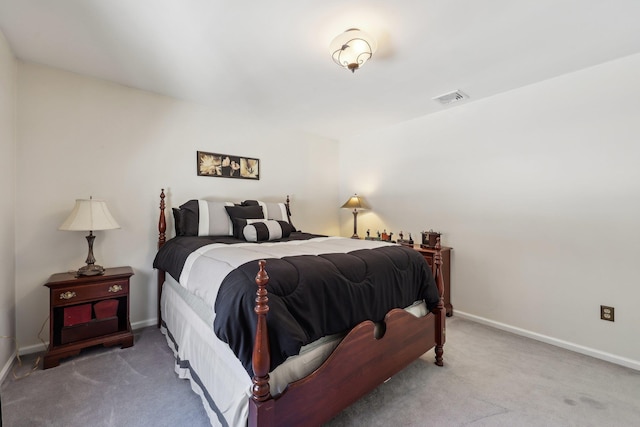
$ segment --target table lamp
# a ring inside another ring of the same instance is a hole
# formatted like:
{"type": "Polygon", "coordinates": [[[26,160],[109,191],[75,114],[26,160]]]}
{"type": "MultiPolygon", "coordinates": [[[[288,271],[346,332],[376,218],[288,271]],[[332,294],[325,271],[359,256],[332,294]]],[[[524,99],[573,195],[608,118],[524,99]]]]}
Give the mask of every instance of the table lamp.
{"type": "Polygon", "coordinates": [[[72,211],[64,222],[59,228],[59,230],[74,231],[89,231],[89,235],[86,237],[88,244],[88,255],[86,261],[86,265],[78,269],[77,276],[91,276],[104,274],[104,267],[95,264],[95,258],[93,254],[93,244],[95,237],[92,232],[100,230],[116,229],[120,227],[111,215],[105,202],[101,200],[96,200],[91,197],[88,199],[76,199],[74,207],[72,211]]]}
{"type": "Polygon", "coordinates": [[[350,237],[354,239],[359,239],[359,236],[357,234],[357,221],[358,209],[369,209],[368,205],[364,201],[361,197],[354,193],[354,196],[350,197],[345,204],[342,205],[341,208],[349,208],[349,209],[353,208],[354,224],[353,235],[350,237]]]}

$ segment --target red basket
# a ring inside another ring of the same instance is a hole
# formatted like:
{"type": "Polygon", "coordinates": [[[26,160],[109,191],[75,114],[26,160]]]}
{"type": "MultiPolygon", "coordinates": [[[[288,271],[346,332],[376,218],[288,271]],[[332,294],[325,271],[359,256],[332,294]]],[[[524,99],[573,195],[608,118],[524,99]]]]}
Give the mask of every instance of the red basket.
{"type": "Polygon", "coordinates": [[[64,319],[63,326],[72,326],[80,323],[89,322],[91,319],[91,304],[84,304],[80,305],[66,307],[64,309],[64,319]]]}
{"type": "Polygon", "coordinates": [[[117,316],[118,305],[119,301],[114,299],[108,299],[110,300],[105,300],[95,303],[93,307],[96,319],[100,319],[117,316]]]}

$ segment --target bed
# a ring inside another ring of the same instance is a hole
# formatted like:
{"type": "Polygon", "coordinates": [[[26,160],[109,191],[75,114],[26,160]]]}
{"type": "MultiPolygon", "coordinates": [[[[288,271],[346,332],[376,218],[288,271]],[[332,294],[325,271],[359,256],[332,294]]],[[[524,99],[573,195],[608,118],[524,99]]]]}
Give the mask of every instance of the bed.
{"type": "MultiPolygon", "coordinates": [[[[235,218],[230,212],[236,209],[234,203],[226,203],[231,221],[212,233],[224,232],[224,236],[211,236],[213,223],[219,224],[219,206],[191,200],[191,217],[199,210],[200,222],[197,226],[183,219],[186,204],[173,209],[174,221],[179,229],[173,239],[166,239],[165,193],[161,190],[158,228],[158,252],[154,265],[158,270],[158,323],[176,357],[176,373],[190,380],[192,389],[201,397],[212,425],[286,426],[321,425],[431,349],[435,348],[435,364],[442,367],[446,315],[443,298],[442,259],[438,250],[432,268],[412,249],[392,244],[313,235],[290,230],[285,233],[287,223],[295,230],[291,222],[289,201],[276,205],[276,219],[235,218]],[[333,279],[329,271],[337,270],[340,276],[333,279]],[[299,297],[305,289],[312,292],[309,296],[299,297]],[[349,309],[336,309],[346,301],[349,309]],[[244,230],[246,235],[238,235],[236,230],[244,230]],[[386,303],[393,308],[383,312],[386,303]]],[[[247,206],[259,205],[266,214],[267,205],[250,201],[247,206]]],[[[267,211],[275,212],[272,203],[267,211]]]]}

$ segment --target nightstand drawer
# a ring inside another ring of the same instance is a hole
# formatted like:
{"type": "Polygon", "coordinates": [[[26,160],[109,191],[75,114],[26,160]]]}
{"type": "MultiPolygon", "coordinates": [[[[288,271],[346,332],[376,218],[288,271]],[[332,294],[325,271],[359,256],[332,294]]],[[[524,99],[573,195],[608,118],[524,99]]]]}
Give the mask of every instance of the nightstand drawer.
{"type": "Polygon", "coordinates": [[[128,294],[129,290],[129,280],[116,280],[114,281],[108,281],[92,284],[86,284],[74,286],[67,286],[56,289],[52,289],[52,306],[59,306],[73,304],[80,302],[93,300],[101,298],[116,297],[128,294]]]}

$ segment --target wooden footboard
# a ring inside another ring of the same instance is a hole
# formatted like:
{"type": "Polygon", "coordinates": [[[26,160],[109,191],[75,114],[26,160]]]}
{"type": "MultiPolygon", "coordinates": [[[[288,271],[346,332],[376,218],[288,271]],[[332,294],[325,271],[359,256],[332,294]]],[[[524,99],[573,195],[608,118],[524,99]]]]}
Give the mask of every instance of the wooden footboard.
{"type": "Polygon", "coordinates": [[[434,258],[436,283],[441,297],[435,311],[419,318],[401,309],[391,310],[384,318],[384,333],[377,337],[375,325],[372,321],[362,322],[350,331],[324,363],[310,375],[291,384],[278,396],[272,397],[269,391],[269,371],[270,360],[266,316],[269,309],[266,287],[269,279],[265,269],[265,260],[259,261],[259,271],[256,277],[258,287],[256,301],[257,327],[252,361],[254,371],[252,397],[249,402],[249,427],[296,426],[301,425],[310,426],[321,425],[403,369],[430,349],[435,347],[436,365],[443,366],[443,349],[446,334],[445,327],[446,312],[443,299],[444,285],[441,272],[442,260],[439,239],[436,246],[437,252],[434,258]]]}
{"type": "Polygon", "coordinates": [[[423,318],[418,318],[402,309],[394,309],[385,316],[386,332],[381,338],[375,338],[375,324],[370,321],[363,322],[351,330],[323,365],[307,377],[293,383],[278,397],[260,400],[255,394],[249,403],[249,426],[311,426],[323,424],[407,366],[436,345],[436,314],[430,313],[423,318]]]}

